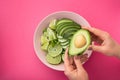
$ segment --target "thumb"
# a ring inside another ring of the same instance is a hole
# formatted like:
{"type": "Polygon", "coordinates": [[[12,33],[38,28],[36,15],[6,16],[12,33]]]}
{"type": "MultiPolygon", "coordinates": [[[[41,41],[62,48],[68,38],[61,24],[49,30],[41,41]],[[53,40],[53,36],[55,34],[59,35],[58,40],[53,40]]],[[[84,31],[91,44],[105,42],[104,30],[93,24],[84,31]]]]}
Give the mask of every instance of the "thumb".
{"type": "Polygon", "coordinates": [[[76,66],[78,70],[84,69],[80,60],[80,56],[74,56],[74,61],[76,66]]]}

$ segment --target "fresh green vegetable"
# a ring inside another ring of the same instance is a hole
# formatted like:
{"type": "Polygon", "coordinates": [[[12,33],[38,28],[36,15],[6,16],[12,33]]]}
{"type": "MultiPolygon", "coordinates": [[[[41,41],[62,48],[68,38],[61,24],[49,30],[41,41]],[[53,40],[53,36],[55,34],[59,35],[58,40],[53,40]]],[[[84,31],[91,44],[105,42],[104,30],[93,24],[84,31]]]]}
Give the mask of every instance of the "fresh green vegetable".
{"type": "Polygon", "coordinates": [[[52,29],[48,28],[47,29],[47,35],[49,39],[49,41],[51,41],[55,39],[57,39],[56,34],[52,29]]]}
{"type": "Polygon", "coordinates": [[[53,57],[49,54],[47,54],[46,57],[46,59],[48,63],[56,65],[57,64],[61,63],[61,55],[59,55],[55,57],[53,57]]]}
{"type": "Polygon", "coordinates": [[[48,50],[48,54],[53,57],[55,57],[61,54],[62,52],[62,48],[60,44],[57,44],[53,46],[51,45],[49,45],[48,50]]]}
{"type": "Polygon", "coordinates": [[[50,21],[49,27],[54,30],[56,29],[57,20],[55,19],[54,19],[50,21]]]}
{"type": "Polygon", "coordinates": [[[41,45],[45,44],[45,43],[49,42],[49,41],[46,36],[42,35],[41,38],[41,45]]]}
{"type": "Polygon", "coordinates": [[[49,44],[49,42],[44,43],[41,47],[41,49],[47,51],[49,44]]]}
{"type": "Polygon", "coordinates": [[[57,24],[58,25],[65,22],[74,22],[72,20],[64,18],[65,19],[60,19],[57,24]]]}
{"type": "Polygon", "coordinates": [[[81,26],[73,21],[74,20],[63,18],[65,19],[58,19],[60,20],[55,19],[51,20],[48,26],[50,27],[48,27],[43,30],[43,34],[41,36],[41,49],[46,51],[47,52],[46,57],[47,62],[51,64],[58,64],[62,62],[63,60],[64,62],[64,53],[67,47],[69,47],[70,43],[71,40],[73,36],[77,31],[81,29],[81,26]]]}

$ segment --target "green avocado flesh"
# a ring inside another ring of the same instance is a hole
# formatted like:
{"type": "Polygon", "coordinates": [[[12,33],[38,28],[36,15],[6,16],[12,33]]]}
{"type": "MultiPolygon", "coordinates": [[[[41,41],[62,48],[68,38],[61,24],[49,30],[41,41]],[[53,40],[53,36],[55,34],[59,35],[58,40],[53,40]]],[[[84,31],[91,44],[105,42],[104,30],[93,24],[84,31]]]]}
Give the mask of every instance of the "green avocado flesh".
{"type": "Polygon", "coordinates": [[[88,31],[84,29],[81,29],[77,31],[73,36],[70,43],[69,52],[70,55],[75,55],[82,54],[88,47],[91,43],[91,37],[89,31],[88,31]],[[74,43],[77,36],[80,36],[78,35],[83,35],[86,41],[86,44],[83,46],[79,48],[75,46],[75,43],[74,43]]]}

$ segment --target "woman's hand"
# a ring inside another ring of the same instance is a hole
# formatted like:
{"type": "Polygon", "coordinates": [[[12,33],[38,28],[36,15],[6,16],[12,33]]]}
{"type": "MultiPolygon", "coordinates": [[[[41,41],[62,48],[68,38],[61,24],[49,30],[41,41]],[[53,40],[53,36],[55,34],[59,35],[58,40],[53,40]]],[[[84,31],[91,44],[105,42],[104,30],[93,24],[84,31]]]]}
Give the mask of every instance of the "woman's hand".
{"type": "Polygon", "coordinates": [[[88,80],[88,74],[87,73],[83,67],[80,60],[80,56],[78,56],[70,57],[68,54],[68,49],[66,49],[65,54],[64,60],[65,72],[64,72],[66,76],[67,76],[69,80],[88,80]]]}
{"type": "Polygon", "coordinates": [[[97,51],[109,56],[115,56],[120,58],[120,45],[114,40],[112,38],[109,34],[109,33],[106,32],[92,27],[83,27],[83,28],[88,30],[94,35],[92,36],[94,41],[98,43],[100,45],[96,45],[92,43],[92,45],[90,47],[95,51],[97,51]]]}

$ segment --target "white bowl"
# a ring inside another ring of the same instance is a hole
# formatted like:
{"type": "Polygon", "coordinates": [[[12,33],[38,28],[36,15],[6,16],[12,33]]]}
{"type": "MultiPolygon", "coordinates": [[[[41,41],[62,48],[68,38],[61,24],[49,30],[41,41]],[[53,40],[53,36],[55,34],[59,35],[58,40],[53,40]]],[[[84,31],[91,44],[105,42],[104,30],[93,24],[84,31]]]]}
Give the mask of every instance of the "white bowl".
{"type": "MultiPolygon", "coordinates": [[[[34,41],[34,47],[36,54],[41,61],[42,62],[47,66],[50,68],[55,69],[53,70],[64,71],[64,64],[62,63],[58,65],[52,65],[47,62],[45,58],[46,53],[42,50],[41,50],[40,46],[41,48],[40,41],[40,37],[42,34],[43,29],[46,27],[48,27],[49,22],[54,19],[68,18],[74,21],[82,26],[90,27],[90,24],[81,16],[80,15],[73,12],[65,11],[59,11],[61,12],[56,12],[49,15],[42,20],[37,27],[34,34],[34,38],[33,43],[34,41]]],[[[84,52],[88,54],[88,57],[90,57],[92,52],[91,50],[86,51],[88,52],[84,52]]]]}

